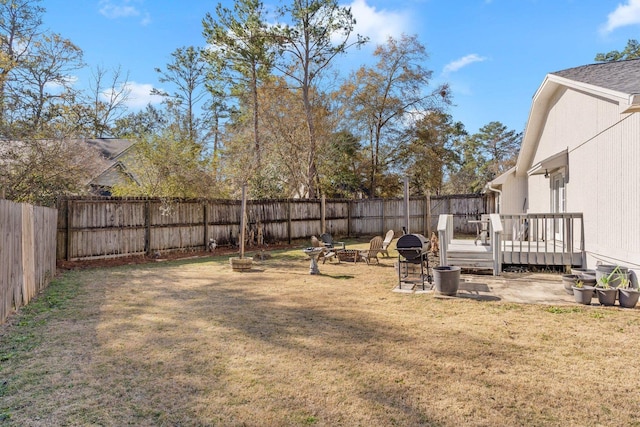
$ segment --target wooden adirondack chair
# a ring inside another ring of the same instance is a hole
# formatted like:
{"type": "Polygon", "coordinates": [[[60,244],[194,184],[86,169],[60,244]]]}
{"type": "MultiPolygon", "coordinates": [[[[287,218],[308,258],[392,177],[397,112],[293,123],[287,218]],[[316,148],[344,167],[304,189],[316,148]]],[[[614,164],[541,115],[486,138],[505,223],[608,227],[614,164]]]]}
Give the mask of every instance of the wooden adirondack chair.
{"type": "Polygon", "coordinates": [[[329,233],[325,233],[320,236],[320,238],[325,246],[329,249],[337,248],[341,249],[345,249],[345,243],[343,242],[334,242],[332,237],[329,233]]]}
{"type": "Polygon", "coordinates": [[[323,265],[327,259],[331,260],[332,259],[336,259],[339,264],[340,260],[336,255],[336,251],[333,249],[327,248],[324,243],[321,242],[316,236],[312,236],[311,239],[312,247],[323,247],[323,252],[319,255],[318,260],[322,259],[323,265]]]}
{"type": "Polygon", "coordinates": [[[376,236],[370,240],[370,245],[369,249],[360,251],[359,257],[365,260],[368,265],[370,264],[371,260],[375,259],[376,263],[379,263],[379,260],[377,256],[381,249],[383,244],[383,240],[381,236],[376,236]]]}
{"type": "Polygon", "coordinates": [[[384,256],[389,257],[388,248],[392,241],[394,237],[394,232],[391,228],[386,234],[386,235],[383,241],[381,250],[379,252],[384,255],[384,256]]]}

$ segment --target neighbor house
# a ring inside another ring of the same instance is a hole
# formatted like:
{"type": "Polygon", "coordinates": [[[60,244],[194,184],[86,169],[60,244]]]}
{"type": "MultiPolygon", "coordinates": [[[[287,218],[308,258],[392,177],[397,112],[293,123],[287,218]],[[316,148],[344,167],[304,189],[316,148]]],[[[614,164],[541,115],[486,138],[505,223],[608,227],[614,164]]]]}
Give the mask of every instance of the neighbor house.
{"type": "Polygon", "coordinates": [[[124,183],[131,180],[135,181],[135,177],[127,168],[127,163],[131,161],[133,154],[134,141],[127,139],[106,138],[84,139],[88,145],[94,148],[100,153],[101,161],[100,168],[89,184],[93,194],[103,196],[111,196],[112,188],[117,184],[124,183]]]}
{"type": "Polygon", "coordinates": [[[640,59],[624,61],[592,64],[568,69],[548,74],[534,96],[529,116],[516,166],[487,184],[486,189],[494,201],[494,211],[501,214],[574,212],[583,214],[585,265],[592,269],[599,263],[625,265],[640,273],[640,59]]]}

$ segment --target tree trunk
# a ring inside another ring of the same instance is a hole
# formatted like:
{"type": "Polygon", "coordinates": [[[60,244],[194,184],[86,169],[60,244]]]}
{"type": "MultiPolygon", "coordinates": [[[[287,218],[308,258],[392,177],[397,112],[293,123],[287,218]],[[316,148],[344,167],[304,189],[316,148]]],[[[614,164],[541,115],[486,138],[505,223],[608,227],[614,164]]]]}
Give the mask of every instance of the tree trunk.
{"type": "MultiPolygon", "coordinates": [[[[317,147],[315,132],[315,126],[313,118],[313,113],[309,93],[309,84],[307,83],[302,86],[304,110],[307,123],[308,137],[308,154],[307,175],[308,197],[313,198],[317,197],[316,190],[317,192],[316,183],[317,172],[316,161],[316,145],[317,147]]],[[[305,70],[305,75],[308,75],[308,71],[305,70]]]]}
{"type": "Polygon", "coordinates": [[[253,63],[252,74],[252,85],[253,107],[253,122],[254,142],[255,154],[256,170],[259,170],[261,166],[261,145],[259,136],[259,132],[258,93],[258,87],[257,89],[258,82],[257,71],[256,69],[257,65],[253,63]]]}

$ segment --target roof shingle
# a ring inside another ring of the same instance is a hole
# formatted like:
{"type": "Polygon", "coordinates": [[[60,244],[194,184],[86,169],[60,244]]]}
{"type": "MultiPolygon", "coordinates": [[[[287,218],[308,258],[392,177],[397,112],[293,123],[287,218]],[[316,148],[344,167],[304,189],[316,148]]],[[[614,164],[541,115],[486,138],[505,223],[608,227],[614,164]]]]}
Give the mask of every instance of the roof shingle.
{"type": "Polygon", "coordinates": [[[599,63],[571,68],[551,73],[550,74],[576,81],[624,93],[629,95],[634,94],[640,94],[640,59],[632,59],[630,60],[599,63]]]}

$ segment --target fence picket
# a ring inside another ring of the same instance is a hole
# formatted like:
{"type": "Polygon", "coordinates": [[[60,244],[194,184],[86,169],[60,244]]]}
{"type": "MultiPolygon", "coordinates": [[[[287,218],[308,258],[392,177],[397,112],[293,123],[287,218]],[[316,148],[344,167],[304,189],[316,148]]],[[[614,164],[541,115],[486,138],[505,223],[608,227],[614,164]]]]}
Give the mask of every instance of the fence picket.
{"type": "Polygon", "coordinates": [[[10,313],[21,306],[25,305],[42,290],[46,287],[55,273],[56,265],[56,233],[58,217],[58,211],[54,209],[10,202],[6,200],[0,200],[0,278],[0,324],[5,322],[10,313]]]}
{"type": "MultiPolygon", "coordinates": [[[[240,202],[235,200],[195,200],[171,201],[156,199],[92,198],[71,198],[60,201],[58,224],[58,258],[73,260],[106,258],[156,253],[166,251],[207,249],[208,238],[217,240],[218,245],[237,245],[240,232],[240,202]]],[[[290,199],[250,200],[247,207],[248,225],[255,238],[260,225],[265,242],[288,242],[322,234],[322,200],[290,199]]],[[[384,235],[389,228],[400,233],[404,224],[404,199],[369,199],[361,200],[327,199],[325,203],[325,230],[335,236],[361,236],[384,235]]],[[[467,221],[484,213],[485,199],[482,195],[458,195],[410,199],[411,232],[423,233],[436,228],[438,215],[442,213],[453,213],[455,231],[472,233],[467,221]]]]}

